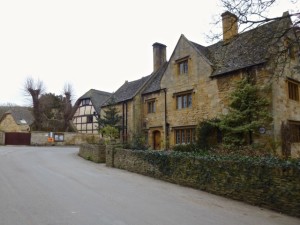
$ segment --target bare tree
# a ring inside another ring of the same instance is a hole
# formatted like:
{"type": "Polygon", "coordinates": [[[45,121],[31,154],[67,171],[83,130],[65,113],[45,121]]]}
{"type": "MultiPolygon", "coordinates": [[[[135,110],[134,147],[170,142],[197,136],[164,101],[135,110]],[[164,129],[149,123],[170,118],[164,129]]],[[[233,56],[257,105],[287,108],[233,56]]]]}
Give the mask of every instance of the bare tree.
{"type": "Polygon", "coordinates": [[[13,103],[5,103],[7,104],[0,105],[0,120],[3,115],[4,114],[9,110],[12,108],[17,107],[19,106],[13,103]]]}
{"type": "MultiPolygon", "coordinates": [[[[256,44],[257,43],[262,44],[258,47],[262,50],[250,49],[244,46],[245,42],[241,42],[241,46],[235,46],[240,49],[244,47],[245,52],[251,52],[255,51],[265,55],[265,57],[273,65],[269,65],[271,70],[276,72],[278,76],[282,75],[286,66],[288,65],[290,57],[297,58],[299,53],[300,45],[300,12],[292,9],[291,12],[285,12],[281,15],[273,17],[268,16],[269,11],[279,0],[220,0],[220,2],[225,10],[234,16],[231,17],[231,25],[224,28],[224,23],[222,32],[217,32],[213,31],[208,35],[208,39],[211,41],[219,40],[223,34],[227,32],[229,33],[235,29],[239,29],[239,33],[245,33],[249,30],[254,30],[252,37],[248,37],[247,43],[251,42],[256,44]],[[268,27],[263,25],[268,24],[268,27]]],[[[215,25],[222,23],[224,19],[224,17],[217,16],[220,18],[215,21],[215,25]]],[[[232,40],[238,43],[238,39],[243,36],[237,35],[232,40]]],[[[286,0],[296,5],[299,0],[286,0]]],[[[300,67],[296,65],[295,69],[299,72],[300,67]]]]}
{"type": "MultiPolygon", "coordinates": [[[[273,17],[268,16],[269,9],[271,9],[278,0],[219,0],[224,9],[236,15],[236,21],[233,21],[238,23],[238,27],[240,28],[240,33],[248,30],[265,24],[269,22],[282,20],[287,18],[294,22],[291,27],[289,27],[287,31],[292,29],[296,27],[299,28],[300,24],[300,11],[292,11],[292,13],[280,15],[273,17]]],[[[211,39],[220,39],[223,33],[217,32],[213,32],[208,36],[210,40],[211,39]]],[[[221,23],[220,17],[218,16],[214,23],[216,25],[221,23]]],[[[296,5],[298,2],[298,0],[286,0],[296,5]]]]}
{"type": "Polygon", "coordinates": [[[24,87],[25,94],[31,96],[32,100],[33,113],[35,121],[34,124],[34,128],[37,130],[41,130],[42,126],[42,115],[40,107],[40,103],[39,99],[45,90],[45,89],[44,85],[42,81],[38,80],[34,81],[32,77],[28,77],[25,82],[24,87]]]}
{"type": "Polygon", "coordinates": [[[66,131],[68,131],[70,126],[69,127],[69,122],[72,118],[72,98],[71,100],[73,93],[73,89],[71,84],[67,83],[66,83],[63,90],[64,94],[64,101],[63,105],[64,129],[66,131]]]}

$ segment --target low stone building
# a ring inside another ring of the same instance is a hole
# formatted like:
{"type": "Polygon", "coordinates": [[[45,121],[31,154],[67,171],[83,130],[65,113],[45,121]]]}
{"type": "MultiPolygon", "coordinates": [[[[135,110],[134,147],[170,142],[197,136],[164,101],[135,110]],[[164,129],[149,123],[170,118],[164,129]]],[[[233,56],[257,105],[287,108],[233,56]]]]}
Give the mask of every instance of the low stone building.
{"type": "Polygon", "coordinates": [[[31,112],[28,108],[22,107],[10,107],[10,109],[4,113],[0,119],[0,131],[7,132],[30,132],[31,130],[30,126],[34,123],[34,118],[31,112]]]}

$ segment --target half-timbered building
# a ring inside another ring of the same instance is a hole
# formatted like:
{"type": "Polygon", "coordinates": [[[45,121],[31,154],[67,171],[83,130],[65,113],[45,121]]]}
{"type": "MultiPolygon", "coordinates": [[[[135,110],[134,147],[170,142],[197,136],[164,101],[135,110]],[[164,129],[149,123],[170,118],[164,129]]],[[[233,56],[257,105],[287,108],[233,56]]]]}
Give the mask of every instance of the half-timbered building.
{"type": "Polygon", "coordinates": [[[98,133],[98,127],[97,118],[100,114],[102,104],[111,96],[111,93],[106,92],[93,89],[90,89],[90,90],[80,97],[76,102],[74,108],[74,113],[72,121],[74,125],[78,132],[83,133],[98,133]]]}

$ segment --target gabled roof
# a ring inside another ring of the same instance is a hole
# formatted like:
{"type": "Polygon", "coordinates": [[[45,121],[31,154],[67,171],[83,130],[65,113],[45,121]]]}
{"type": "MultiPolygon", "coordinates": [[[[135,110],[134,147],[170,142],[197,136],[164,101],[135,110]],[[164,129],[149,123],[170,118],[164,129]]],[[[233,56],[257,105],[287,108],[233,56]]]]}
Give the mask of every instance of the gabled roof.
{"type": "Polygon", "coordinates": [[[31,111],[27,108],[25,107],[21,107],[17,106],[15,107],[11,107],[7,112],[3,114],[1,119],[0,121],[2,121],[7,114],[11,114],[16,123],[16,124],[21,125],[30,125],[34,122],[34,118],[31,111]]]}
{"type": "Polygon", "coordinates": [[[91,89],[88,91],[77,100],[75,104],[76,105],[78,106],[80,104],[81,100],[86,99],[90,99],[97,113],[99,114],[100,110],[100,108],[103,104],[112,94],[112,93],[101,91],[93,89],[91,89]]]}
{"type": "MultiPolygon", "coordinates": [[[[145,85],[151,77],[152,74],[144,77],[143,77],[140,79],[128,82],[129,81],[127,81],[110,97],[113,98],[114,102],[117,103],[133,99],[137,94],[145,85]]],[[[109,101],[109,98],[104,105],[107,105],[109,101]]]]}
{"type": "Polygon", "coordinates": [[[168,62],[165,62],[156,72],[151,75],[151,79],[145,90],[144,90],[142,94],[147,94],[161,90],[161,85],[160,85],[162,77],[168,65],[168,62]]]}
{"type": "Polygon", "coordinates": [[[281,25],[286,26],[287,24],[283,25],[283,20],[278,20],[263,25],[256,28],[243,33],[238,34],[238,35],[228,42],[220,41],[218,43],[205,47],[196,43],[190,41],[194,47],[198,49],[211,63],[212,61],[214,72],[210,75],[213,77],[237,70],[264,63],[268,60],[268,54],[270,46],[274,43],[274,39],[282,36],[285,31],[284,29],[280,29],[281,25]]]}

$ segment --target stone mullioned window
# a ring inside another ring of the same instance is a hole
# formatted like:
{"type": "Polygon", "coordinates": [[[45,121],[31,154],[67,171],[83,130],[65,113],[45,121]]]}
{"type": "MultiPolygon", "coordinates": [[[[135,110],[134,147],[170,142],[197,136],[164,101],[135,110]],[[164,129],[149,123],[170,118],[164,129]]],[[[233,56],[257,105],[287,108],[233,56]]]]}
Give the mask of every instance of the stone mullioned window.
{"type": "Polygon", "coordinates": [[[289,99],[297,101],[299,101],[299,84],[290,80],[288,80],[288,89],[289,99]]]}
{"type": "Polygon", "coordinates": [[[195,128],[185,128],[183,129],[175,129],[175,143],[178,144],[187,144],[195,142],[195,128]]]}
{"type": "Polygon", "coordinates": [[[192,93],[183,93],[185,94],[180,94],[176,95],[176,108],[178,109],[191,108],[192,106],[192,93]]]}

